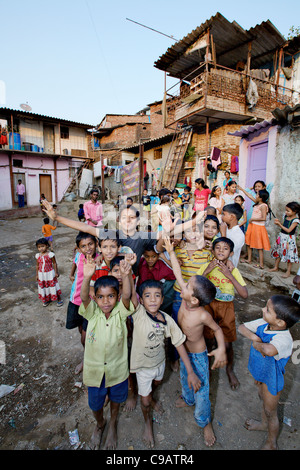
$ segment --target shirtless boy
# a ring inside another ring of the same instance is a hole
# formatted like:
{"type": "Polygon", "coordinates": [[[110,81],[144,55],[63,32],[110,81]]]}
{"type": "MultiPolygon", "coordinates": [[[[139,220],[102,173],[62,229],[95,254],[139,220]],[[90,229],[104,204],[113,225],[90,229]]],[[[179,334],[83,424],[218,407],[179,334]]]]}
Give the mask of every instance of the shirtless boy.
{"type": "Polygon", "coordinates": [[[208,356],[214,356],[215,360],[211,368],[213,369],[224,366],[227,362],[224,337],[221,329],[214,321],[209,313],[205,310],[204,306],[208,304],[214,299],[216,292],[215,286],[208,280],[202,276],[195,275],[190,278],[187,283],[183,280],[180,267],[169,238],[165,238],[164,243],[170,257],[174,273],[181,289],[181,294],[182,302],[178,314],[178,323],[181,329],[186,336],[186,341],[184,344],[194,371],[201,381],[201,388],[196,392],[188,387],[186,370],[181,360],[180,363],[180,374],[182,389],[182,398],[178,399],[176,403],[176,407],[190,406],[195,405],[194,417],[197,423],[204,430],[204,441],[207,446],[212,446],[215,442],[216,438],[211,423],[211,407],[209,397],[209,375],[208,356]],[[203,333],[204,326],[209,326],[214,332],[218,347],[208,354],[203,333]]]}

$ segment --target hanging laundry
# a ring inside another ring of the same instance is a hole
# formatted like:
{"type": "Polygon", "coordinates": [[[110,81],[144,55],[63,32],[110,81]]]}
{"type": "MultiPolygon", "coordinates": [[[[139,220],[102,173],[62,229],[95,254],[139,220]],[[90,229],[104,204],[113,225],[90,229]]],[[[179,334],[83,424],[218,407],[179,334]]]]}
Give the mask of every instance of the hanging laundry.
{"type": "Polygon", "coordinates": [[[217,170],[218,165],[219,165],[222,163],[221,158],[221,150],[214,146],[211,152],[211,163],[214,169],[217,170]]]}
{"type": "Polygon", "coordinates": [[[239,171],[239,161],[238,156],[232,156],[231,159],[231,163],[230,172],[233,173],[238,173],[239,171]]]}
{"type": "Polygon", "coordinates": [[[117,167],[119,168],[116,168],[114,176],[114,181],[117,183],[121,183],[121,167],[117,167]]]}
{"type": "Polygon", "coordinates": [[[248,88],[246,95],[247,101],[249,105],[249,110],[254,110],[256,104],[259,98],[259,96],[256,83],[250,78],[250,80],[248,88]]]}

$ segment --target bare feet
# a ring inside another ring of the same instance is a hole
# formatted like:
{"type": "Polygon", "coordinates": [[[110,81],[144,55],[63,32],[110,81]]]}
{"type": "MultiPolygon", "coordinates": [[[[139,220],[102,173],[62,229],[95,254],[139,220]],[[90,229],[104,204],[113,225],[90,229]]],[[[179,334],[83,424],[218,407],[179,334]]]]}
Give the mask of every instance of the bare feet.
{"type": "Polygon", "coordinates": [[[247,259],[241,259],[241,263],[252,264],[250,263],[252,262],[247,259]]]}
{"type": "Polygon", "coordinates": [[[110,423],[108,430],[108,432],[105,445],[105,450],[115,450],[117,446],[117,428],[116,430],[117,425],[116,422],[113,424],[110,423]]]}
{"type": "Polygon", "coordinates": [[[181,395],[176,401],[175,404],[176,407],[180,408],[184,407],[188,407],[189,406],[184,400],[181,395]]]}
{"type": "Polygon", "coordinates": [[[164,410],[161,402],[157,400],[156,402],[152,397],[151,403],[151,407],[152,405],[153,410],[160,414],[163,414],[164,412],[164,410]]]}
{"type": "MultiPolygon", "coordinates": [[[[247,419],[245,423],[245,427],[247,430],[254,431],[267,431],[268,427],[266,422],[260,421],[253,419],[247,419]]],[[[263,447],[260,449],[265,450],[278,450],[278,446],[276,438],[273,438],[269,436],[263,447]]]]}
{"type": "Polygon", "coordinates": [[[83,360],[81,363],[76,366],[75,370],[75,374],[78,375],[81,371],[82,373],[83,367],[83,360]]]}
{"type": "Polygon", "coordinates": [[[216,438],[211,423],[209,423],[209,424],[205,426],[203,430],[204,432],[204,439],[205,445],[209,447],[213,446],[216,440],[216,438]]]}
{"type": "Polygon", "coordinates": [[[278,268],[275,267],[273,268],[268,269],[269,272],[274,272],[278,271],[278,268]]]}
{"type": "Polygon", "coordinates": [[[123,411],[132,411],[136,408],[137,398],[138,398],[136,394],[132,392],[129,391],[128,397],[125,403],[125,405],[123,409],[123,411]]]}
{"type": "Polygon", "coordinates": [[[90,445],[91,450],[99,450],[104,429],[106,424],[106,420],[104,420],[104,422],[102,426],[100,428],[97,423],[91,438],[90,445]]]}
{"type": "Polygon", "coordinates": [[[145,427],[143,436],[143,440],[148,449],[154,448],[154,439],[152,426],[150,422],[151,421],[149,421],[145,423],[145,427]]]}
{"type": "Polygon", "coordinates": [[[239,388],[240,384],[233,370],[226,370],[228,377],[230,386],[232,390],[237,390],[239,388]]]}
{"type": "Polygon", "coordinates": [[[290,273],[286,273],[282,275],[282,278],[286,278],[290,277],[290,273]]]}
{"type": "Polygon", "coordinates": [[[250,431],[266,431],[267,429],[267,424],[257,420],[248,418],[245,423],[245,428],[250,431]]]}

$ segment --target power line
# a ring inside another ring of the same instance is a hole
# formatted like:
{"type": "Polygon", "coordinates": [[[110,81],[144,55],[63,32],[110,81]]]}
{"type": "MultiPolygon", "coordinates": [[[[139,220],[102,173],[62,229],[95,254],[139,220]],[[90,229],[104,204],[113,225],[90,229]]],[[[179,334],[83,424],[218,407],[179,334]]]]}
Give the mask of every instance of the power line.
{"type": "Polygon", "coordinates": [[[137,22],[128,18],[125,19],[139,25],[151,30],[165,36],[170,38],[175,41],[179,41],[173,36],[170,36],[159,31],[147,26],[137,22]]]}

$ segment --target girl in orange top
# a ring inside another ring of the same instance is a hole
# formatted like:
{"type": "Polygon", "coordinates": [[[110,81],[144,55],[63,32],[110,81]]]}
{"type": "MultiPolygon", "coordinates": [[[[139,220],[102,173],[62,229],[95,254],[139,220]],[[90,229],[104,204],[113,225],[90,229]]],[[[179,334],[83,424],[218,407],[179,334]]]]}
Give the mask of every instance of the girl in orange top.
{"type": "Polygon", "coordinates": [[[248,259],[244,262],[251,263],[252,256],[252,248],[257,249],[259,254],[259,264],[254,266],[264,270],[264,259],[263,250],[269,251],[271,248],[267,231],[265,225],[265,223],[269,209],[266,203],[269,197],[268,191],[264,190],[260,190],[257,195],[257,201],[253,208],[253,212],[246,232],[245,241],[247,247],[248,259]]]}

